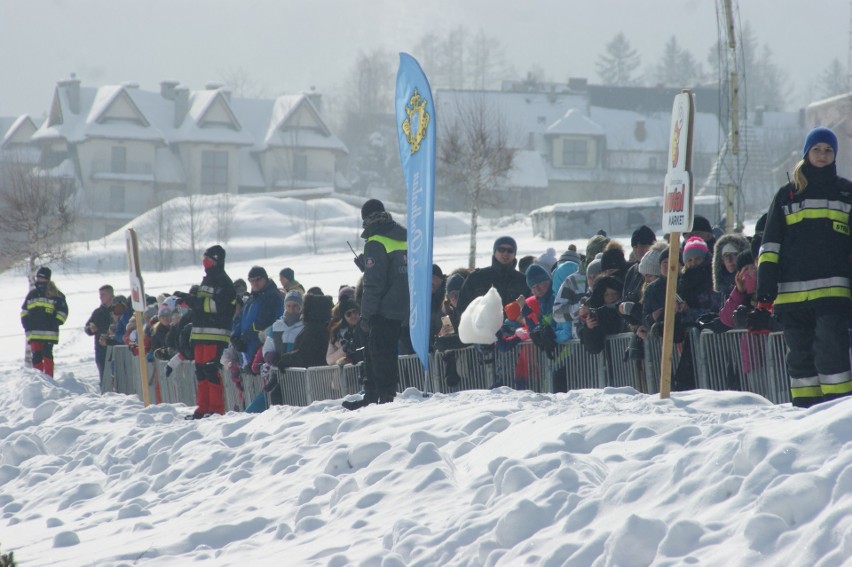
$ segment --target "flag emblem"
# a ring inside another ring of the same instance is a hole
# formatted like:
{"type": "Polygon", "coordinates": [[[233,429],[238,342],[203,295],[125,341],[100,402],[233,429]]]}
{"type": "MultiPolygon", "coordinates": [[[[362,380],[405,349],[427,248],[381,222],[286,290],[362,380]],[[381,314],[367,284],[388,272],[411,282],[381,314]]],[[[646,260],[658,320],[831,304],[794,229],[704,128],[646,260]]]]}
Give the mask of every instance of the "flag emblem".
{"type": "Polygon", "coordinates": [[[405,110],[407,117],[402,124],[402,130],[410,146],[410,153],[414,154],[419,151],[422,140],[425,138],[430,119],[430,116],[426,109],[427,102],[419,93],[415,86],[413,94],[409,99],[409,103],[405,105],[405,110]]]}

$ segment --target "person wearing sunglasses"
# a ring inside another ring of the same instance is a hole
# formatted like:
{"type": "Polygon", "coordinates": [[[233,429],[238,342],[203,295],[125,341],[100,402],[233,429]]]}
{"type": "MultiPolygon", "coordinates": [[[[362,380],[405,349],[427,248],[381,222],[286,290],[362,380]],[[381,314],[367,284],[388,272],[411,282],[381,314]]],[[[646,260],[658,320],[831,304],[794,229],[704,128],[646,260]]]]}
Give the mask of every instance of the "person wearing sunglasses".
{"type": "Polygon", "coordinates": [[[493,247],[493,253],[490,266],[474,270],[466,279],[459,293],[458,304],[456,308],[459,317],[475,298],[483,296],[491,287],[495,287],[501,298],[503,306],[517,299],[520,294],[526,297],[530,295],[525,276],[516,269],[517,263],[516,255],[517,251],[517,242],[510,236],[501,236],[495,240],[493,247]]]}

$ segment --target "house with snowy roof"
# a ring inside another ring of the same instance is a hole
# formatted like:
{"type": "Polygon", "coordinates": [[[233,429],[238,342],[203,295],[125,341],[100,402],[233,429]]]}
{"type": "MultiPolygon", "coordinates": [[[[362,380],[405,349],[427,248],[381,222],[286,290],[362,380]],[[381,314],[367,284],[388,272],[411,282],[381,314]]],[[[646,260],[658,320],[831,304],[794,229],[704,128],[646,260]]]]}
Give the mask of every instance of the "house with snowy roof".
{"type": "Polygon", "coordinates": [[[31,139],[37,128],[36,124],[28,114],[15,117],[0,117],[0,161],[12,161],[20,163],[37,164],[39,156],[39,147],[31,139]]]}
{"type": "MultiPolygon", "coordinates": [[[[506,83],[502,91],[437,90],[436,97],[439,130],[453,126],[456,117],[473,105],[479,105],[506,132],[507,142],[517,152],[513,169],[501,185],[493,189],[491,206],[501,213],[512,211],[527,212],[550,205],[592,201],[632,199],[661,196],[666,170],[672,102],[677,90],[632,87],[632,97],[617,96],[620,92],[618,87],[593,88],[583,80],[574,80],[565,85],[546,84],[546,89],[519,87],[513,83],[506,83]]],[[[703,183],[718,152],[719,143],[725,136],[717,108],[704,110],[699,103],[695,117],[693,151],[693,173],[697,186],[703,183]]],[[[711,97],[704,92],[705,101],[711,97]]]]}
{"type": "Polygon", "coordinates": [[[116,230],[146,210],[177,196],[281,192],[289,193],[320,188],[329,190],[346,182],[336,169],[336,159],[349,151],[327,125],[321,113],[319,96],[315,94],[282,95],[274,99],[248,99],[235,97],[219,84],[208,84],[203,90],[191,90],[175,81],[162,81],[158,92],[142,90],[134,83],[84,88],[76,77],[58,82],[47,119],[30,137],[41,149],[41,168],[52,174],[74,175],[86,239],[97,238],[116,230]]]}
{"type": "Polygon", "coordinates": [[[759,108],[741,118],[736,144],[729,131],[713,163],[709,174],[701,186],[696,186],[697,195],[705,196],[716,195],[722,203],[731,200],[733,206],[744,215],[758,215],[765,212],[780,187],[787,183],[787,176],[801,157],[801,145],[807,131],[804,112],[792,112],[772,111],[759,108]]]}

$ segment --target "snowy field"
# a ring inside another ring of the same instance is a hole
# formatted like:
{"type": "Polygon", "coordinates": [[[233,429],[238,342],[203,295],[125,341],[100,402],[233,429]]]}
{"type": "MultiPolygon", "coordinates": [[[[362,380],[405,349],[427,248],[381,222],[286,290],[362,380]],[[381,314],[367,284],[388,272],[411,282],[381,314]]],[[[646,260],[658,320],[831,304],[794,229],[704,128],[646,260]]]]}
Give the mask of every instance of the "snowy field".
{"type": "MultiPolygon", "coordinates": [[[[98,396],[92,341],[81,329],[97,302],[97,288],[106,282],[127,293],[123,231],[80,251],[73,269],[54,268],[54,279],[68,297],[70,315],[57,348],[55,382],[22,367],[24,337],[17,319],[27,285],[22,273],[0,273],[0,315],[8,324],[0,339],[0,544],[23,566],[239,565],[402,566],[614,566],[675,565],[820,567],[852,565],[852,398],[800,411],[747,393],[694,391],[663,400],[628,389],[586,390],[551,396],[503,389],[423,397],[415,389],[401,392],[394,403],[346,413],[335,400],[301,408],[277,407],[257,416],[234,413],[197,422],[183,421],[190,408],[168,405],[144,407],[137,399],[119,395],[98,396]]],[[[255,262],[272,274],[289,265],[305,286],[320,285],[328,294],[359,277],[345,240],[356,244],[358,208],[331,199],[310,202],[239,200],[226,268],[233,278],[244,277],[255,262]],[[308,241],[304,219],[322,215],[321,229],[308,241]]],[[[436,219],[436,260],[446,273],[464,264],[468,247],[465,216],[442,214],[436,219]]],[[[546,242],[532,236],[529,224],[521,220],[505,226],[486,226],[479,239],[479,265],[487,263],[494,238],[505,233],[517,237],[521,255],[564,250],[568,242],[546,242]]],[[[200,259],[187,256],[185,268],[159,273],[143,269],[148,293],[185,289],[202,278],[200,259]]]]}

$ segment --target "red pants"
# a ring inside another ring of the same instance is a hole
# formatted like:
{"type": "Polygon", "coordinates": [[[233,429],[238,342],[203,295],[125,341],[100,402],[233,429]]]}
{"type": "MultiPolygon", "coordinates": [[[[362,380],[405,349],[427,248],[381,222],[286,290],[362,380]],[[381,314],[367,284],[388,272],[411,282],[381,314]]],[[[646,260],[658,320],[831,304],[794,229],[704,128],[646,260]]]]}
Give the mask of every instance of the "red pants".
{"type": "Polygon", "coordinates": [[[195,344],[194,349],[194,360],[196,368],[197,390],[197,408],[194,413],[198,415],[213,414],[225,414],[224,388],[220,372],[221,366],[219,362],[225,345],[209,344],[195,344]]]}
{"type": "Polygon", "coordinates": [[[33,367],[47,375],[52,377],[54,373],[53,343],[33,340],[29,342],[30,347],[32,354],[32,361],[33,367]]]}

